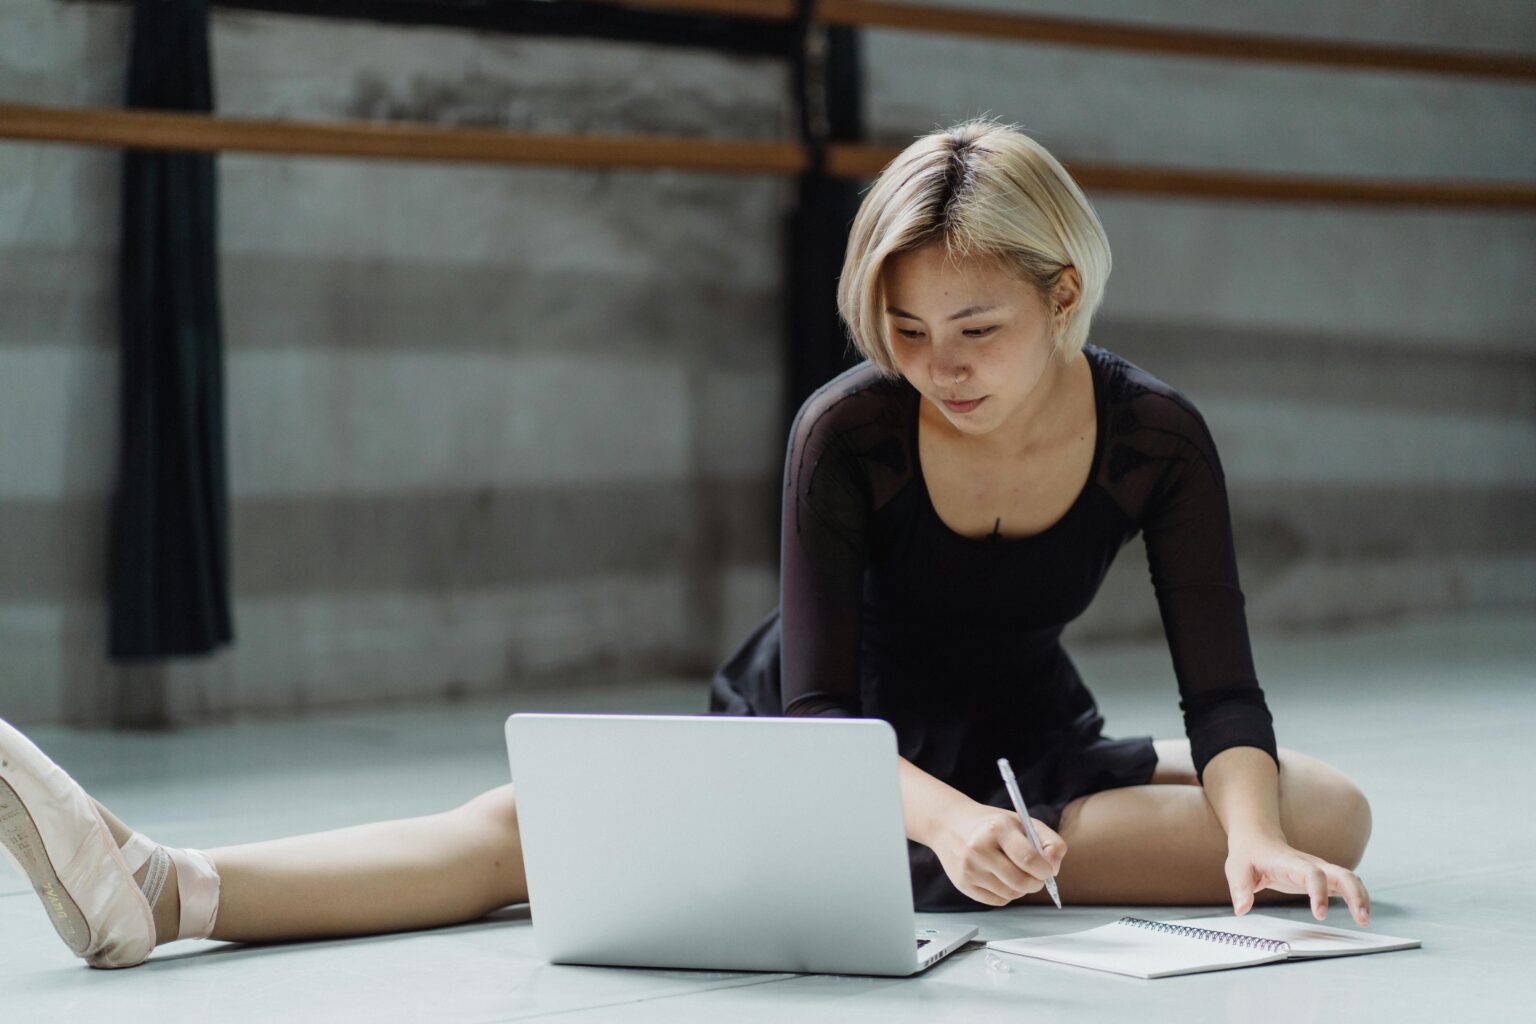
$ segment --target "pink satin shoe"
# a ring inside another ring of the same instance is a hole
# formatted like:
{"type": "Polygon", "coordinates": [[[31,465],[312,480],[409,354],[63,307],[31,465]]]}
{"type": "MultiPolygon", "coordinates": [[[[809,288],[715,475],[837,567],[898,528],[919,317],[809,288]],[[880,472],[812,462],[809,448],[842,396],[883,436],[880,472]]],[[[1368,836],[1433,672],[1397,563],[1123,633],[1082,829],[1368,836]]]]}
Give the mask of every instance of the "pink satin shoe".
{"type": "Polygon", "coordinates": [[[182,910],[178,938],[206,938],[212,933],[218,905],[219,878],[211,859],[202,851],[165,848],[135,832],[120,850],[107,826],[83,789],[17,730],[0,718],[0,845],[32,884],[64,944],[93,967],[118,968],[139,965],[156,946],[153,906],[159,898],[173,862],[176,866],[182,910]],[[132,877],[146,862],[151,865],[142,887],[132,877]]]}

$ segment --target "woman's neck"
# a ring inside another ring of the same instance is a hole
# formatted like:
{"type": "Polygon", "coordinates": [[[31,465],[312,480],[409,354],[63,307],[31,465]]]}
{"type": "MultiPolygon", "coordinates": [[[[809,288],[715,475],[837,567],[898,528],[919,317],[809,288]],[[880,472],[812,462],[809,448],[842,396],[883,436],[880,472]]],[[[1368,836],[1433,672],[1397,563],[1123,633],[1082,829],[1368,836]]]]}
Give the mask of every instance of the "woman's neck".
{"type": "Polygon", "coordinates": [[[1053,354],[1045,371],[1011,416],[994,430],[982,435],[967,435],[957,430],[937,407],[924,400],[923,411],[931,426],[942,436],[964,446],[965,450],[981,458],[1005,460],[1027,456],[1038,449],[1052,445],[1062,432],[1069,404],[1062,400],[1069,395],[1073,368],[1079,356],[1074,355],[1063,360],[1053,354]]]}

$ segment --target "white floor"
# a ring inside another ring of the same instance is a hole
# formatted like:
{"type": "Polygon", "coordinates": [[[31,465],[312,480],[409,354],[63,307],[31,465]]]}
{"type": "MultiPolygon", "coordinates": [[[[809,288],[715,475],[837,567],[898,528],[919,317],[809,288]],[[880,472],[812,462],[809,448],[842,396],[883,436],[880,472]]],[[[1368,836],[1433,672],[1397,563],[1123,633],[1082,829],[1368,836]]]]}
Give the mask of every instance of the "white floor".
{"type": "MultiPolygon", "coordinates": [[[[30,890],[7,865],[0,864],[0,1021],[502,1021],[554,1018],[567,1022],[1048,1020],[1053,1021],[1459,1021],[1536,1019],[1536,895],[1536,766],[1536,615],[1465,617],[1325,636],[1257,637],[1254,650],[1283,744],[1325,758],[1354,777],[1372,799],[1376,830],[1360,873],[1373,894],[1372,930],[1422,939],[1422,950],[1146,981],[1013,958],[1004,966],[975,945],[911,980],[552,966],[537,958],[526,908],[512,907],[473,924],[401,935],[258,947],[206,942],[164,946],[140,969],[112,972],[87,970],[59,943],[30,890]]],[[[33,737],[120,817],[164,843],[209,847],[441,810],[507,779],[501,720],[513,710],[694,711],[703,706],[703,685],[661,681],[608,690],[517,696],[493,705],[325,716],[194,729],[163,735],[34,729],[33,737]]],[[[1107,715],[1110,734],[1181,735],[1167,651],[1157,645],[1073,654],[1107,715]]],[[[1113,920],[1127,908],[1071,907],[1063,911],[1032,908],[961,915],[987,938],[1076,930],[1113,920]]],[[[1167,919],[1221,910],[1159,907],[1149,915],[1167,919]]],[[[1304,906],[1264,910],[1304,920],[1304,906]]],[[[1337,902],[1328,922],[1349,925],[1337,902]]]]}

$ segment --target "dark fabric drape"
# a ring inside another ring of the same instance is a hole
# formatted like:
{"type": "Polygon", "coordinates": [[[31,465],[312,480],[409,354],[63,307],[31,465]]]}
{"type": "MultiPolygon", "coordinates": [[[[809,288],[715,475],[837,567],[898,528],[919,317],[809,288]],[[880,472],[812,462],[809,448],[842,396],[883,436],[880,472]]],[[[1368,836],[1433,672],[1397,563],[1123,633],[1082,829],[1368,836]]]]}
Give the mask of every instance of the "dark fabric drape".
{"type": "Polygon", "coordinates": [[[837,27],[816,30],[811,27],[815,8],[811,0],[798,0],[801,33],[824,32],[824,46],[813,46],[805,39],[793,57],[799,102],[800,135],[812,155],[813,166],[798,179],[797,203],[787,222],[787,250],[786,387],[781,434],[786,434],[803,401],[823,383],[862,359],[850,344],[837,311],[836,292],[850,230],[862,197],[860,184],[831,178],[822,166],[826,146],[832,142],[857,142],[863,139],[862,43],[856,29],[837,27]]]}
{"type": "MultiPolygon", "coordinates": [[[[221,324],[217,277],[215,164],[212,155],[129,150],[124,161],[120,282],[121,346],[121,456],[110,547],[110,655],[118,660],[205,654],[232,640],[230,598],[221,324]]],[[[137,0],[134,10],[127,93],[127,106],[211,112],[213,105],[208,39],[208,0],[137,0]]]]}

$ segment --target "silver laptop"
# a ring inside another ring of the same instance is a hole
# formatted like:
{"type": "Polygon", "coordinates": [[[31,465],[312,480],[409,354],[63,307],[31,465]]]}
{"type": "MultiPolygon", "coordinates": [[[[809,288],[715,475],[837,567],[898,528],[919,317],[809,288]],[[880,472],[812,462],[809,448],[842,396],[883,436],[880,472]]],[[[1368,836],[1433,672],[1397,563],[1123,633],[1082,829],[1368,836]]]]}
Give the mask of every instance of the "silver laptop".
{"type": "Polygon", "coordinates": [[[505,724],[537,947],[555,963],[903,976],[925,969],[972,938],[977,929],[919,928],[914,914],[900,798],[894,730],[882,720],[665,716],[513,714],[505,724]]]}

